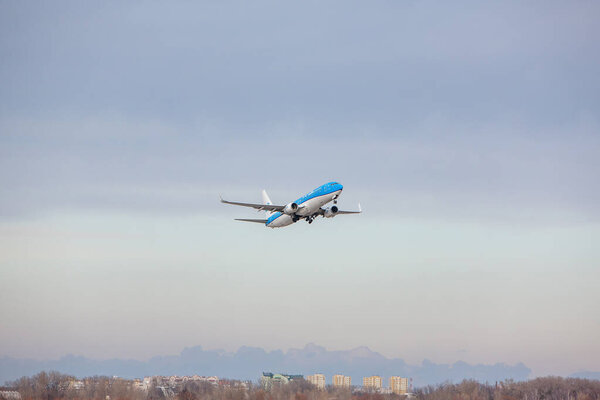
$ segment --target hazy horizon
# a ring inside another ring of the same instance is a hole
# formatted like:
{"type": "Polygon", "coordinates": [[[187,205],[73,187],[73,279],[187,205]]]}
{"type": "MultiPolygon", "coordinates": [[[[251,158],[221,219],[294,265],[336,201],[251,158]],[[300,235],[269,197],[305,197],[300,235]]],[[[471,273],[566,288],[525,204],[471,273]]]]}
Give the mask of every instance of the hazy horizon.
{"type": "Polygon", "coordinates": [[[504,3],[348,2],[290,4],[277,2],[140,4],[132,2],[92,4],[61,2],[0,3],[0,288],[0,356],[52,359],[70,353],[95,358],[145,358],[160,354],[177,354],[187,345],[232,351],[244,345],[283,350],[314,342],[334,351],[362,346],[414,364],[426,359],[439,363],[524,363],[537,375],[566,375],[581,370],[600,371],[600,185],[600,47],[599,4],[587,2],[504,3]],[[262,213],[218,203],[219,195],[238,201],[260,201],[260,191],[266,188],[275,203],[286,203],[333,179],[345,185],[338,206],[352,210],[361,202],[364,214],[297,224],[278,230],[237,222],[232,218],[259,218],[262,213]]]}
{"type": "Polygon", "coordinates": [[[364,376],[380,375],[385,381],[391,376],[408,376],[416,386],[431,385],[449,381],[459,382],[465,379],[475,379],[481,382],[503,381],[510,379],[521,381],[530,378],[531,369],[521,363],[510,365],[502,363],[484,365],[480,364],[472,365],[461,361],[450,364],[437,364],[428,359],[414,366],[399,358],[388,358],[363,346],[351,350],[332,351],[311,342],[301,348],[290,349],[285,352],[281,350],[267,351],[260,347],[242,347],[234,352],[208,350],[198,346],[184,348],[179,354],[157,356],[145,361],[118,359],[96,360],[81,356],[68,355],[56,360],[41,361],[5,358],[0,357],[0,382],[13,380],[25,376],[31,376],[43,370],[58,371],[80,377],[105,375],[131,379],[145,376],[172,375],[185,376],[195,375],[216,376],[220,378],[250,380],[255,381],[262,373],[267,371],[307,375],[318,373],[324,374],[329,382],[336,373],[350,376],[355,385],[359,386],[364,376]]]}

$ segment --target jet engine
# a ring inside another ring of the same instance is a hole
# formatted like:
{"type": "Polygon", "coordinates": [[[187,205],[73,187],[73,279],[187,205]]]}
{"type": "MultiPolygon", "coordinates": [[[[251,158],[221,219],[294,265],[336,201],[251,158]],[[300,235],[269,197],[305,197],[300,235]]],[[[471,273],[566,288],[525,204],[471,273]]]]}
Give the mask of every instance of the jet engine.
{"type": "Polygon", "coordinates": [[[297,204],[292,202],[286,205],[283,210],[283,213],[290,215],[294,214],[298,209],[298,205],[297,204]]]}
{"type": "Polygon", "coordinates": [[[325,209],[324,216],[324,217],[328,218],[332,218],[333,217],[337,214],[339,210],[337,206],[336,207],[335,205],[330,208],[325,209]]]}

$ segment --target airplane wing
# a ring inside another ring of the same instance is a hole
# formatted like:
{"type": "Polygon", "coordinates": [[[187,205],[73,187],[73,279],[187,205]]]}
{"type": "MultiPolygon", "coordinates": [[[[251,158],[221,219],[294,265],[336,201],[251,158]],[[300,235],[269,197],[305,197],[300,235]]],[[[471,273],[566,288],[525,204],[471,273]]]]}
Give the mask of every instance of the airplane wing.
{"type": "MultiPolygon", "coordinates": [[[[338,210],[335,215],[344,214],[358,214],[362,213],[362,210],[359,202],[358,207],[358,211],[350,211],[338,210]]],[[[317,216],[319,215],[324,216],[325,214],[325,209],[321,208],[320,209],[316,211],[313,215],[313,216],[317,216]]]]}
{"type": "Polygon", "coordinates": [[[227,204],[242,206],[254,208],[258,210],[265,210],[275,212],[280,211],[281,213],[285,207],[285,205],[281,206],[279,205],[263,204],[249,203],[235,202],[225,200],[221,198],[220,202],[227,204]]]}
{"type": "Polygon", "coordinates": [[[350,211],[338,210],[337,214],[358,214],[362,213],[362,211],[360,203],[358,205],[358,211],[350,211]]]}
{"type": "Polygon", "coordinates": [[[237,221],[252,222],[256,223],[260,223],[265,224],[267,221],[267,219],[234,219],[237,221]]]}

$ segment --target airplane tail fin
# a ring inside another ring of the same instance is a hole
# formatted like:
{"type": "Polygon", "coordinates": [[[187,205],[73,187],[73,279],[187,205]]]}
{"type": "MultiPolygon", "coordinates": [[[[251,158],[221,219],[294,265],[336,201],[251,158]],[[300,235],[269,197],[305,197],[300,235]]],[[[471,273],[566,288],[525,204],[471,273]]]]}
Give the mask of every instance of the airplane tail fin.
{"type": "Polygon", "coordinates": [[[262,194],[263,204],[270,205],[272,205],[272,203],[266,191],[266,190],[263,189],[262,194]]]}
{"type": "MultiPolygon", "coordinates": [[[[262,192],[262,196],[263,204],[270,205],[272,205],[273,204],[266,191],[266,190],[263,189],[262,192]]],[[[266,211],[266,218],[268,219],[273,213],[269,211],[266,211]]]]}

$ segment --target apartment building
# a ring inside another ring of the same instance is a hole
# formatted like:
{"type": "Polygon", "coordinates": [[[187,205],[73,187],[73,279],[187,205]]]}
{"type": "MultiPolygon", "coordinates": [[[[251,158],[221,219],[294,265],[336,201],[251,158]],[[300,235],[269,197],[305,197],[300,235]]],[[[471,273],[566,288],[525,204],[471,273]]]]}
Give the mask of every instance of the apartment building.
{"type": "Polygon", "coordinates": [[[351,378],[352,377],[338,374],[333,376],[332,383],[334,387],[351,387],[351,378]]]}
{"type": "Polygon", "coordinates": [[[369,389],[380,390],[382,386],[382,378],[379,376],[373,376],[369,377],[363,377],[363,387],[369,389]]]}
{"type": "Polygon", "coordinates": [[[325,380],[325,376],[322,374],[313,374],[315,375],[310,375],[306,377],[306,380],[315,386],[320,389],[325,389],[325,384],[326,384],[325,380]]]}
{"type": "Polygon", "coordinates": [[[393,376],[389,378],[389,386],[391,390],[393,393],[403,395],[408,393],[409,391],[409,379],[398,376],[393,376]]]}

